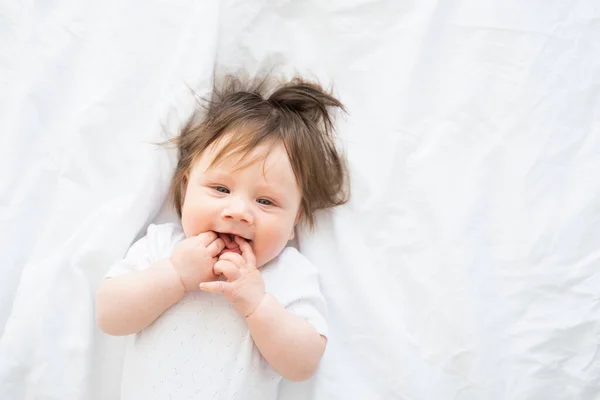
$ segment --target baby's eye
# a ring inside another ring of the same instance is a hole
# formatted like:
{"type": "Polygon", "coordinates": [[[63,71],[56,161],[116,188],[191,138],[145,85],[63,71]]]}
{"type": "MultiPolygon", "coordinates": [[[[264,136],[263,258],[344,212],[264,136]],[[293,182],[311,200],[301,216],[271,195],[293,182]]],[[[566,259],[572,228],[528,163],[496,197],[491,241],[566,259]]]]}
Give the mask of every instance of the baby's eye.
{"type": "Polygon", "coordinates": [[[219,192],[223,193],[228,194],[230,193],[229,189],[226,188],[222,186],[216,186],[215,189],[216,190],[219,192]]]}
{"type": "Polygon", "coordinates": [[[270,200],[264,199],[259,199],[256,201],[260,204],[265,205],[269,206],[267,205],[272,205],[272,202],[270,200]]]}

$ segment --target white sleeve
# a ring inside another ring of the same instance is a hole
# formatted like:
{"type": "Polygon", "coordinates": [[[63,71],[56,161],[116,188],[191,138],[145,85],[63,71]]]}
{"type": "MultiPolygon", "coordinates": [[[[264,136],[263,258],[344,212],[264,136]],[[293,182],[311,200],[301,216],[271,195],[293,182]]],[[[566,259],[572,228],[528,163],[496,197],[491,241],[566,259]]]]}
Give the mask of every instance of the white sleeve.
{"type": "Polygon", "coordinates": [[[110,267],[108,272],[104,278],[109,278],[114,277],[135,271],[143,270],[149,267],[155,262],[170,256],[176,244],[184,238],[183,231],[179,225],[171,223],[157,225],[151,224],[148,228],[146,234],[132,245],[123,259],[118,261],[110,267]]]}
{"type": "Polygon", "coordinates": [[[294,248],[287,247],[278,258],[275,265],[263,274],[267,292],[274,296],[288,311],[305,319],[314,327],[319,334],[327,336],[328,332],[326,303],[319,287],[319,276],[317,268],[294,248]]]}

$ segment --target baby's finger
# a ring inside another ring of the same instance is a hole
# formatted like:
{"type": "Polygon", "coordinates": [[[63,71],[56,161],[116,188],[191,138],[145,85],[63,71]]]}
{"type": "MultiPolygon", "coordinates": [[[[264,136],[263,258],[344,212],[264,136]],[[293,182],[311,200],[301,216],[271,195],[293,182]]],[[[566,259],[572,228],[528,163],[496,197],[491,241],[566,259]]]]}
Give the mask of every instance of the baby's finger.
{"type": "Polygon", "coordinates": [[[215,263],[213,270],[214,275],[223,275],[230,281],[238,280],[241,275],[239,268],[233,263],[229,261],[224,260],[220,260],[215,263]]]}
{"type": "Polygon", "coordinates": [[[249,243],[244,239],[238,236],[235,236],[235,240],[238,245],[239,245],[242,252],[242,256],[244,260],[246,265],[255,267],[256,265],[256,259],[252,249],[249,243]]]}
{"type": "Polygon", "coordinates": [[[199,288],[203,291],[215,293],[223,295],[228,291],[228,287],[232,284],[227,282],[221,281],[214,281],[210,282],[204,282],[200,283],[199,288]]]}
{"type": "Polygon", "coordinates": [[[215,240],[207,246],[207,249],[209,253],[212,257],[215,257],[224,249],[225,245],[224,241],[220,238],[218,238],[215,240]]]}
{"type": "Polygon", "coordinates": [[[198,234],[196,237],[199,243],[204,246],[206,247],[207,246],[211,243],[217,238],[217,234],[212,231],[208,231],[198,234]]]}
{"type": "Polygon", "coordinates": [[[231,238],[229,234],[219,233],[218,235],[225,243],[226,247],[230,248],[230,245],[234,244],[234,242],[231,238]]]}
{"type": "Polygon", "coordinates": [[[222,260],[227,261],[233,263],[237,266],[239,267],[243,265],[245,261],[243,257],[239,254],[234,252],[225,252],[219,256],[219,260],[222,260]]]}

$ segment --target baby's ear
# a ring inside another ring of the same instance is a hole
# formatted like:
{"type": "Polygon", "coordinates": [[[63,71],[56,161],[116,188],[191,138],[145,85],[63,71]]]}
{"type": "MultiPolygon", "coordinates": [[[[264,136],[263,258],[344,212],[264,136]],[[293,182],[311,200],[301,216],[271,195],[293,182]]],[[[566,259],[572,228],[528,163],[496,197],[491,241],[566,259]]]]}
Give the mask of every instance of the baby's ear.
{"type": "Polygon", "coordinates": [[[180,189],[181,199],[184,201],[187,188],[188,181],[188,177],[186,174],[181,181],[180,189]]]}
{"type": "Polygon", "coordinates": [[[295,228],[297,224],[301,221],[303,215],[303,211],[301,207],[299,211],[294,222],[294,226],[291,232],[289,239],[290,240],[294,239],[295,235],[295,228]]]}
{"type": "Polygon", "coordinates": [[[303,210],[301,207],[298,212],[295,220],[294,225],[295,226],[300,222],[304,214],[303,210]]]}

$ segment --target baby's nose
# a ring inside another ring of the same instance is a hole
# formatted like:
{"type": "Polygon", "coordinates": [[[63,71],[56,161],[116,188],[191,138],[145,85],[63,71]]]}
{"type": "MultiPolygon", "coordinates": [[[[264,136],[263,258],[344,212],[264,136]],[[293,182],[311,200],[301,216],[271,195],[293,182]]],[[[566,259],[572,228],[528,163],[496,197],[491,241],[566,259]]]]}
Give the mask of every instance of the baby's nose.
{"type": "Polygon", "coordinates": [[[223,210],[222,215],[223,219],[228,220],[250,224],[253,224],[253,218],[251,213],[245,201],[238,199],[232,199],[226,208],[223,210]]]}

